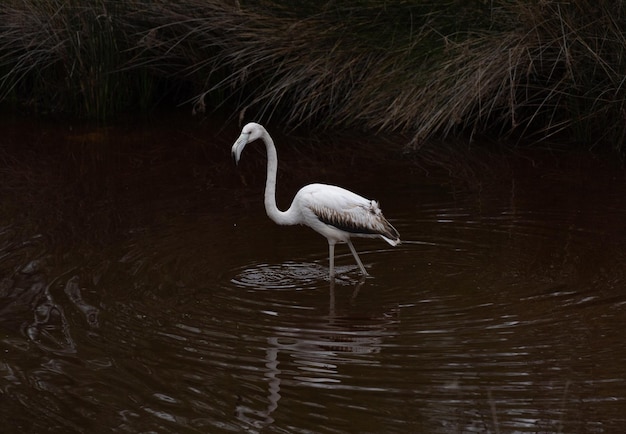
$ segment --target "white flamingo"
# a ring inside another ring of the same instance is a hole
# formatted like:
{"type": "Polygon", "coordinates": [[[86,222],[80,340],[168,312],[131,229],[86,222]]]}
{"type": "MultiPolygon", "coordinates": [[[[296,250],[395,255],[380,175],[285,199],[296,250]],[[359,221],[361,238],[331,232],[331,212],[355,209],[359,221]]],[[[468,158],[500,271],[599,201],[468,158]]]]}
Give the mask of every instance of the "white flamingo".
{"type": "Polygon", "coordinates": [[[232,154],[236,163],[238,163],[242,152],[247,144],[261,138],[267,149],[267,175],[264,199],[267,215],[279,225],[306,225],[327,238],[329,247],[329,260],[330,278],[334,277],[334,248],[336,243],[347,243],[363,275],[368,275],[351,241],[351,237],[380,237],[393,246],[400,244],[399,233],[384,217],[376,201],[367,199],[350,191],[337,186],[316,183],[305,186],[297,192],[288,210],[282,212],[277,208],[275,194],[278,163],[277,151],[272,139],[264,127],[256,123],[248,123],[242,130],[241,134],[232,147],[232,154]]]}

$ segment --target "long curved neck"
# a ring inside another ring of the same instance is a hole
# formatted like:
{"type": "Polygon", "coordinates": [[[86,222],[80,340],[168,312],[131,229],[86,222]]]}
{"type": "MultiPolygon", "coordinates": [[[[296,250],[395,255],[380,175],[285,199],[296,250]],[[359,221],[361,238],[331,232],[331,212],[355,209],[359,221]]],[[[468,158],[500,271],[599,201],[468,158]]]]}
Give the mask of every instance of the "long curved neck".
{"type": "Polygon", "coordinates": [[[265,191],[264,196],[264,202],[267,214],[274,222],[280,225],[290,225],[297,224],[291,212],[291,209],[284,212],[279,210],[276,203],[276,187],[278,163],[277,151],[271,136],[265,131],[262,137],[267,149],[267,174],[265,191]]]}

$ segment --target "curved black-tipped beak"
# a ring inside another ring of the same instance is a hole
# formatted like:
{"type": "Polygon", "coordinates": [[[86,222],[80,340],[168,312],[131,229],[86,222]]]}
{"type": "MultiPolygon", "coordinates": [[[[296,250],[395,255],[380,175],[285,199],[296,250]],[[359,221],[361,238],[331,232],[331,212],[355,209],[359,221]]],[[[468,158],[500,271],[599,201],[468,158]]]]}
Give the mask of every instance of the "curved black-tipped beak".
{"type": "Polygon", "coordinates": [[[248,142],[249,136],[250,138],[250,133],[242,133],[236,141],[232,147],[231,152],[235,164],[238,164],[242,152],[248,142]]]}

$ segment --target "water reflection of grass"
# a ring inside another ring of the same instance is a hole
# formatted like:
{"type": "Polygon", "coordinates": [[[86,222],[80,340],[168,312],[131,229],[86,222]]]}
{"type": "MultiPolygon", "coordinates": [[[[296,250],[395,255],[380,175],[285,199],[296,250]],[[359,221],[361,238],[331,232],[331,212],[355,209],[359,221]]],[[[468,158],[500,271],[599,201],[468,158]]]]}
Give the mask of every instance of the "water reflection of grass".
{"type": "Polygon", "coordinates": [[[263,121],[274,118],[292,126],[353,127],[381,131],[399,131],[413,135],[416,144],[429,137],[461,132],[540,140],[563,134],[567,139],[588,143],[603,143],[621,147],[626,135],[625,109],[626,10],[620,2],[586,0],[529,2],[520,0],[427,2],[420,0],[389,2],[378,0],[337,2],[231,1],[209,0],[184,0],[179,2],[94,0],[3,0],[0,15],[0,96],[5,102],[40,112],[63,112],[104,119],[130,111],[145,111],[166,100],[173,103],[192,102],[195,111],[223,109],[263,121]]]}

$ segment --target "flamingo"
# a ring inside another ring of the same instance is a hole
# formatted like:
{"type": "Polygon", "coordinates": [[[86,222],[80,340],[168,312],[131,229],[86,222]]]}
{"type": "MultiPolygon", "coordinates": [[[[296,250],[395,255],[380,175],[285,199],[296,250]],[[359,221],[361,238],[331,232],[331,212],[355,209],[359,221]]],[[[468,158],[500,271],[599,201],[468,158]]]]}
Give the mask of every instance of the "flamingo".
{"type": "Polygon", "coordinates": [[[327,238],[329,248],[329,274],[332,279],[335,275],[334,262],[334,251],[336,243],[347,243],[354,258],[363,275],[369,276],[351,241],[351,237],[381,238],[391,245],[396,247],[401,241],[398,232],[384,217],[377,201],[367,199],[350,191],[337,186],[317,183],[306,185],[297,192],[289,208],[285,212],[278,209],[275,196],[278,161],[276,148],[272,138],[262,125],[253,122],[245,125],[239,137],[232,147],[232,155],[237,165],[246,145],[258,139],[264,141],[267,151],[267,174],[264,198],[265,209],[269,218],[279,225],[305,225],[327,238]]]}

